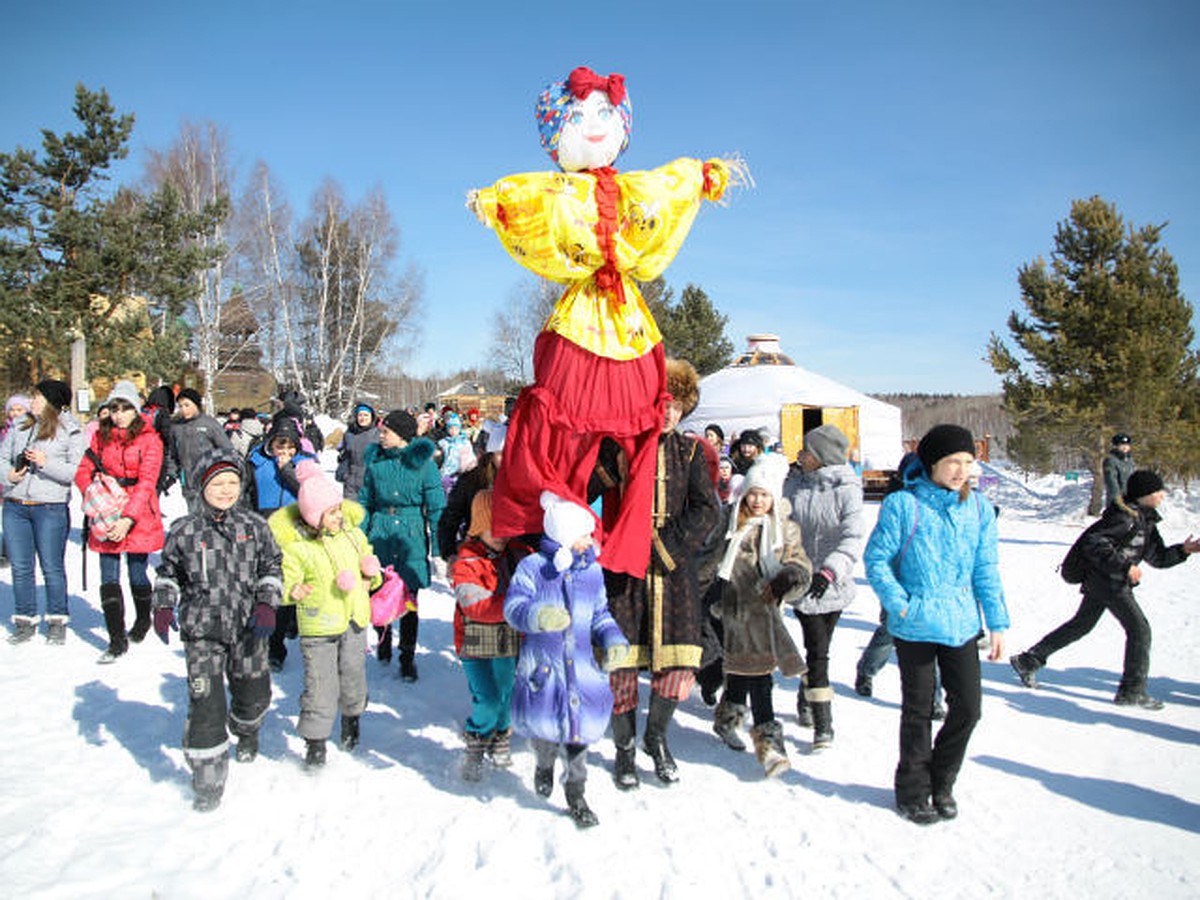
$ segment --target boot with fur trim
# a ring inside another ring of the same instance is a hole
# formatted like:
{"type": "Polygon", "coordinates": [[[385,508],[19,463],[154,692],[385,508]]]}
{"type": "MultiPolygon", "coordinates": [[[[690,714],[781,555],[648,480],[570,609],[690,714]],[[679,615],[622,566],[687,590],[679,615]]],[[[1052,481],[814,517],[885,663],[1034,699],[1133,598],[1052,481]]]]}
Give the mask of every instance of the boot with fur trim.
{"type": "Polygon", "coordinates": [[[775,720],[754,726],[751,730],[756,755],[767,777],[777,777],[791,768],[784,744],[781,724],[775,720]]]}
{"type": "Polygon", "coordinates": [[[737,751],[744,751],[747,747],[738,732],[745,720],[746,714],[746,709],[744,705],[732,703],[722,698],[715,709],[714,716],[713,730],[730,749],[737,751]]]}

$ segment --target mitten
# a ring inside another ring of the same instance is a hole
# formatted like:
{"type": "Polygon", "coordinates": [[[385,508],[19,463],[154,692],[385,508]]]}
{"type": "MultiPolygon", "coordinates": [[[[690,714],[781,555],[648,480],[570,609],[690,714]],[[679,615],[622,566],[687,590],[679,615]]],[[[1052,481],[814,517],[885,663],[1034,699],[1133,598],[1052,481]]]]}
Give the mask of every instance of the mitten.
{"type": "Polygon", "coordinates": [[[776,600],[780,600],[793,588],[800,582],[800,570],[794,566],[786,566],[771,579],[769,584],[772,594],[776,600]]]}
{"type": "Polygon", "coordinates": [[[275,630],[276,622],[276,610],[271,606],[265,603],[256,603],[247,624],[247,628],[251,630],[255,639],[264,640],[270,637],[275,630]]]}
{"type": "Polygon", "coordinates": [[[336,578],[336,583],[339,589],[345,592],[351,592],[357,585],[359,580],[355,573],[348,569],[340,570],[336,578]]]}
{"type": "Polygon", "coordinates": [[[629,651],[629,646],[625,644],[616,644],[608,648],[605,652],[602,668],[605,672],[611,672],[623,663],[627,656],[629,651]]]}
{"type": "Polygon", "coordinates": [[[545,632],[556,632],[565,630],[570,625],[570,615],[564,608],[555,606],[545,606],[537,613],[536,622],[538,630],[545,632]]]}
{"type": "Polygon", "coordinates": [[[823,569],[813,574],[811,582],[807,594],[815,599],[820,599],[825,593],[830,585],[835,579],[834,573],[827,569],[823,569]]]}
{"type": "Polygon", "coordinates": [[[362,557],[360,561],[360,569],[363,575],[369,578],[373,578],[383,570],[379,558],[373,554],[369,554],[362,557]]]}
{"type": "Polygon", "coordinates": [[[153,615],[153,629],[164,644],[169,644],[169,629],[178,630],[174,607],[163,606],[155,609],[153,615]]]}

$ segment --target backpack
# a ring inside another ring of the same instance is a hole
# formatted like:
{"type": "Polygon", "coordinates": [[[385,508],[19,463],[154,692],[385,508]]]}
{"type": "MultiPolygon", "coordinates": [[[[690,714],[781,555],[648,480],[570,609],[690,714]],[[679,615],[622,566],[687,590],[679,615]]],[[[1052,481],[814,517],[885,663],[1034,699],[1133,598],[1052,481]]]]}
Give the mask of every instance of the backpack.
{"type": "MultiPolygon", "coordinates": [[[[1082,549],[1084,539],[1102,523],[1103,518],[1087,528],[1074,542],[1058,567],[1060,576],[1066,584],[1076,585],[1083,583],[1087,570],[1088,565],[1082,549]]],[[[1130,540],[1138,527],[1135,519],[1125,535],[1116,545],[1116,549],[1122,549],[1130,540]]]]}

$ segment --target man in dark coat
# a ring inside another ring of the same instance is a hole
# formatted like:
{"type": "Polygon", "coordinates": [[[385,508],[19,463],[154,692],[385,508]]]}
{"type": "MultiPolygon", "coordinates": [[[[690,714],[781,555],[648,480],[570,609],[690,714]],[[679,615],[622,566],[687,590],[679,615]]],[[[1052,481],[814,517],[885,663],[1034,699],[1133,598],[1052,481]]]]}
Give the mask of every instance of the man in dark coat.
{"type": "Polygon", "coordinates": [[[191,513],[200,512],[200,486],[191,482],[198,460],[209,450],[233,451],[232,445],[224,428],[212,417],[203,412],[202,397],[199,392],[191,388],[185,388],[180,391],[176,401],[177,417],[172,421],[169,433],[169,439],[176,472],[180,473],[184,498],[191,513]]]}
{"type": "Polygon", "coordinates": [[[1105,507],[1110,506],[1123,495],[1130,477],[1136,468],[1131,453],[1132,440],[1127,434],[1119,433],[1112,437],[1112,448],[1104,458],[1102,467],[1105,487],[1105,507]]]}
{"type": "Polygon", "coordinates": [[[1079,547],[1086,567],[1080,607],[1074,616],[1024,652],[1011,657],[1010,663],[1027,687],[1037,687],[1036,672],[1045,665],[1050,655],[1085,636],[1093,629],[1107,608],[1118,620],[1126,634],[1123,676],[1113,701],[1119,705],[1133,705],[1152,710],[1162,709],[1163,703],[1146,692],[1151,638],[1150,626],[1132,592],[1142,578],[1140,563],[1145,562],[1156,568],[1166,568],[1184,562],[1189,555],[1200,551],[1200,539],[1189,538],[1180,544],[1166,547],[1156,527],[1161,518],[1157,510],[1165,495],[1161,478],[1150,470],[1139,470],[1130,475],[1124,496],[1119,498],[1081,535],[1079,547]]]}
{"type": "Polygon", "coordinates": [[[700,441],[676,430],[679,421],[694,409],[699,398],[697,373],[689,363],[679,360],[666,361],[668,398],[659,448],[653,512],[652,553],[645,579],[638,579],[624,573],[606,572],[609,608],[630,643],[630,652],[621,667],[609,674],[614,696],[612,728],[617,754],[614,779],[620,789],[632,789],[639,783],[635,760],[636,715],[638,700],[638,669],[647,669],[651,674],[651,700],[642,748],[654,759],[656,776],[665,784],[678,780],[677,768],[666,743],[666,731],[678,701],[689,695],[701,657],[702,606],[697,577],[696,555],[719,519],[719,503],[700,441]]]}

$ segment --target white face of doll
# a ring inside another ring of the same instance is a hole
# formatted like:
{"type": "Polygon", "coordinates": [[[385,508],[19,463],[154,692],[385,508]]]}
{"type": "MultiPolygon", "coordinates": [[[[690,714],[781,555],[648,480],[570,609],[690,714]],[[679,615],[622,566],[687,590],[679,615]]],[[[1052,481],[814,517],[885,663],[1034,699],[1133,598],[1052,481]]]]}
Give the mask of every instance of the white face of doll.
{"type": "Polygon", "coordinates": [[[611,166],[619,155],[625,134],[621,116],[603,91],[594,90],[583,101],[575,100],[568,106],[558,146],[558,164],[565,171],[574,172],[611,166]]]}

